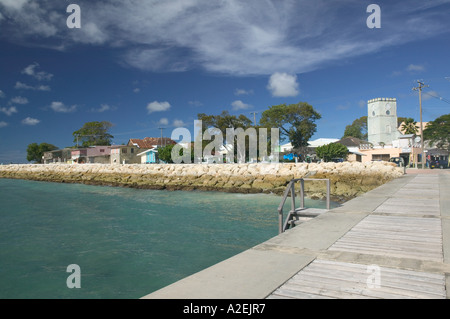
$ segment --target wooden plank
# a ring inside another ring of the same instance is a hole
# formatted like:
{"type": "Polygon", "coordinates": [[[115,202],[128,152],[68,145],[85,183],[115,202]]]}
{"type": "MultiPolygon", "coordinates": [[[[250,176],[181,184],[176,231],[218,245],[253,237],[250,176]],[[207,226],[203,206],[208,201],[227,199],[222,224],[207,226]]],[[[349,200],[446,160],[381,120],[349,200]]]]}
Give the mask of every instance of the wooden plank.
{"type": "Polygon", "coordinates": [[[283,288],[292,290],[297,289],[302,291],[306,290],[311,291],[314,289],[324,295],[338,297],[338,296],[347,298],[350,293],[354,297],[387,298],[416,298],[423,299],[428,298],[432,299],[443,298],[445,297],[445,289],[439,288],[427,291],[419,290],[420,289],[414,290],[406,283],[399,285],[388,284],[385,280],[381,280],[380,287],[374,288],[369,288],[366,282],[348,281],[340,280],[335,277],[317,277],[312,276],[303,278],[300,284],[296,282],[288,282],[283,288]]]}
{"type": "MultiPolygon", "coordinates": [[[[430,294],[445,295],[445,281],[443,278],[433,281],[417,275],[415,273],[405,274],[394,273],[380,267],[380,285],[386,288],[392,288],[416,291],[430,294]]],[[[353,270],[331,270],[318,268],[300,272],[292,278],[291,283],[305,284],[304,283],[312,278],[318,282],[324,282],[326,281],[337,282],[342,286],[360,284],[363,288],[367,288],[367,280],[372,273],[365,270],[357,272],[353,270]]]]}
{"type": "Polygon", "coordinates": [[[384,267],[380,267],[380,288],[369,288],[366,281],[370,273],[367,273],[367,265],[323,260],[315,260],[293,277],[281,287],[274,292],[274,296],[280,296],[306,298],[316,297],[351,298],[418,298],[422,299],[429,298],[445,298],[445,279],[443,275],[390,268],[384,267]]]}
{"type": "MultiPolygon", "coordinates": [[[[397,268],[380,267],[384,272],[391,273],[407,275],[412,274],[419,278],[421,277],[427,280],[440,280],[437,282],[441,283],[445,279],[443,275],[435,273],[423,272],[416,271],[397,268]]],[[[352,268],[362,270],[366,270],[368,265],[336,261],[331,260],[319,259],[315,259],[313,263],[311,263],[309,269],[313,268],[312,265],[321,265],[321,267],[328,267],[326,266],[335,267],[342,267],[342,269],[350,269],[352,268]]]]}
{"type": "Polygon", "coordinates": [[[433,261],[442,262],[443,260],[442,256],[432,255],[426,255],[419,253],[416,254],[408,252],[409,253],[397,252],[393,251],[387,252],[381,250],[367,249],[361,249],[349,247],[334,247],[333,250],[344,251],[355,253],[371,254],[383,256],[388,256],[400,258],[406,258],[426,260],[433,261]]]}
{"type": "Polygon", "coordinates": [[[277,289],[273,294],[271,294],[268,299],[272,299],[270,297],[275,296],[279,298],[304,299],[336,299],[334,298],[318,294],[306,293],[299,290],[291,289],[287,287],[277,289]]]}
{"type": "Polygon", "coordinates": [[[348,237],[366,239],[371,240],[369,239],[374,239],[381,238],[387,240],[391,239],[392,240],[402,240],[413,241],[421,243],[442,243],[442,237],[438,234],[415,234],[404,232],[399,232],[395,233],[389,232],[377,232],[377,234],[373,234],[369,232],[363,230],[357,229],[359,230],[353,230],[345,235],[348,237]]]}

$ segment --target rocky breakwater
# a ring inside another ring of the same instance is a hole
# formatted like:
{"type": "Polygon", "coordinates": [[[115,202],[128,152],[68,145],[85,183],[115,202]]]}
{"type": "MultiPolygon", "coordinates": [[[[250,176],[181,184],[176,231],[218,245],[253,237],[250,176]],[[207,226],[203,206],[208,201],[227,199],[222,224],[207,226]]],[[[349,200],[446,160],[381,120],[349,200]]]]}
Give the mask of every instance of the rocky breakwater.
{"type": "MultiPolygon", "coordinates": [[[[96,185],[118,186],[153,189],[221,191],[244,193],[272,193],[281,194],[291,179],[304,177],[311,178],[330,178],[331,194],[334,200],[346,200],[357,196],[403,175],[403,170],[391,163],[381,162],[360,163],[356,162],[345,162],[343,163],[304,163],[292,164],[288,163],[270,164],[160,164],[132,164],[128,165],[78,164],[69,165],[65,164],[22,164],[0,165],[0,178],[9,178],[68,183],[80,183],[96,185]]],[[[305,188],[307,196],[314,198],[323,198],[326,194],[325,181],[305,181],[305,188]]]]}

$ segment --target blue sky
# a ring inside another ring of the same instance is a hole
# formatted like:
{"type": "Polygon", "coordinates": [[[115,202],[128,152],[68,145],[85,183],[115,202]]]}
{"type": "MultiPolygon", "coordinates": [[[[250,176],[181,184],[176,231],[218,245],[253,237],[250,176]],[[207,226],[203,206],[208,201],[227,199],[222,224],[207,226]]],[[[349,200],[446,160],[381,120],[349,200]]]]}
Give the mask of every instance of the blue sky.
{"type": "Polygon", "coordinates": [[[165,127],[164,136],[170,136],[174,127],[185,127],[191,130],[198,113],[218,114],[225,110],[237,115],[243,114],[253,119],[251,112],[257,112],[257,118],[271,105],[309,102],[322,116],[313,138],[342,138],[345,127],[355,119],[367,114],[366,101],[378,97],[397,97],[398,115],[419,119],[419,97],[413,89],[419,79],[430,86],[424,90],[423,119],[427,122],[450,112],[450,0],[415,1],[339,0],[206,0],[90,1],[78,0],[62,1],[0,0],[0,163],[25,163],[27,144],[47,142],[60,147],[73,146],[72,133],[88,121],[111,121],[115,144],[126,143],[129,138],[160,137],[159,127],[165,127]],[[73,2],[81,8],[81,28],[68,28],[66,7],[73,2]],[[370,14],[365,10],[373,2],[381,7],[381,28],[368,28],[366,22],[370,14]]]}

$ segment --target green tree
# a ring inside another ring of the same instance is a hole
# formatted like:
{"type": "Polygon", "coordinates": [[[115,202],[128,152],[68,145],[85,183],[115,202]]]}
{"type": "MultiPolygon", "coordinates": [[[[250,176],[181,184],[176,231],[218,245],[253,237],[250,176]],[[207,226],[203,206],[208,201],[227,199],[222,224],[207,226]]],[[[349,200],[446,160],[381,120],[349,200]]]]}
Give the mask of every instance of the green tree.
{"type": "Polygon", "coordinates": [[[263,112],[260,121],[260,125],[267,128],[280,128],[280,138],[288,138],[294,149],[304,153],[310,139],[316,131],[316,125],[315,121],[320,119],[321,115],[310,105],[304,102],[300,102],[300,103],[288,105],[284,104],[272,106],[267,110],[263,112]]]}
{"type": "Polygon", "coordinates": [[[405,134],[417,134],[419,130],[419,126],[418,128],[417,123],[413,118],[406,118],[402,123],[400,128],[403,132],[405,134]]]}
{"type": "MultiPolygon", "coordinates": [[[[222,134],[224,144],[226,144],[226,140],[227,136],[226,132],[227,128],[237,129],[238,128],[242,128],[244,131],[253,126],[258,134],[258,127],[254,127],[252,122],[249,118],[242,114],[238,116],[232,115],[227,111],[223,111],[220,115],[208,115],[204,113],[198,113],[198,119],[202,121],[202,134],[204,134],[206,130],[210,130],[211,135],[216,134],[215,130],[219,130],[222,134]]],[[[249,138],[247,135],[245,138],[245,156],[248,161],[249,155],[249,138]]],[[[236,162],[237,160],[237,136],[234,136],[233,140],[234,142],[234,148],[233,153],[236,162]]],[[[209,140],[203,140],[202,151],[211,141],[209,140]]]]}
{"type": "MultiPolygon", "coordinates": [[[[167,163],[174,163],[174,159],[172,156],[172,149],[176,146],[173,144],[169,144],[165,146],[158,149],[158,158],[163,161],[167,163]]],[[[194,161],[194,152],[193,145],[190,146],[190,151],[191,163],[195,162],[194,161]]],[[[179,150],[179,154],[180,158],[183,156],[185,149],[183,148],[179,150]]]]}
{"type": "Polygon", "coordinates": [[[436,145],[439,148],[445,149],[450,151],[450,114],[445,114],[447,115],[443,115],[428,123],[427,127],[423,131],[424,136],[424,140],[436,145]]]}
{"type": "Polygon", "coordinates": [[[342,144],[338,143],[330,143],[316,148],[316,152],[317,156],[327,162],[333,159],[334,158],[342,158],[346,159],[348,152],[348,151],[347,147],[342,144]]]}
{"type": "Polygon", "coordinates": [[[347,125],[345,129],[343,138],[346,137],[353,137],[358,138],[363,140],[367,140],[368,136],[367,129],[367,116],[363,116],[353,121],[352,125],[347,125]]]}
{"type": "Polygon", "coordinates": [[[397,117],[397,127],[398,127],[404,122],[407,120],[407,117],[397,117]]]}
{"type": "Polygon", "coordinates": [[[88,122],[83,125],[83,127],[73,133],[74,141],[79,147],[80,143],[82,147],[96,146],[105,145],[111,145],[111,141],[113,138],[113,136],[107,132],[113,125],[113,124],[107,121],[98,122],[99,121],[88,122]]]}
{"type": "Polygon", "coordinates": [[[45,143],[38,144],[36,143],[32,143],[28,145],[27,150],[27,159],[29,162],[33,161],[37,163],[42,163],[42,157],[44,153],[50,151],[58,149],[57,147],[51,144],[45,143]]]}
{"type": "Polygon", "coordinates": [[[158,149],[158,158],[163,161],[167,163],[173,163],[173,161],[171,156],[171,152],[173,148],[176,145],[170,144],[168,145],[167,145],[158,149]]]}
{"type": "Polygon", "coordinates": [[[198,113],[198,119],[202,121],[202,132],[206,131],[209,128],[215,128],[219,129],[222,133],[225,138],[226,128],[236,128],[240,127],[244,129],[244,130],[252,126],[252,122],[249,118],[242,114],[238,116],[238,117],[234,115],[230,115],[228,111],[224,111],[219,115],[208,115],[204,113],[198,113]]]}

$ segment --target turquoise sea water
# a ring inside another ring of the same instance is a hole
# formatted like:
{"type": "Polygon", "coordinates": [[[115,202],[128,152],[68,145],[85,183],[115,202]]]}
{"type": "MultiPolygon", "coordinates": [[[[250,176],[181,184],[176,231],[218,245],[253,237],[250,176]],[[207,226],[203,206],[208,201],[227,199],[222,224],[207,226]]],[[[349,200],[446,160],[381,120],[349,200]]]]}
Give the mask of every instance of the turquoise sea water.
{"type": "MultiPolygon", "coordinates": [[[[277,235],[278,226],[277,211],[281,196],[261,194],[236,194],[213,192],[162,191],[40,182],[20,180],[0,179],[0,298],[138,298],[221,261],[277,235]],[[66,280],[71,274],[66,267],[74,263],[80,267],[81,279],[81,288],[67,288],[66,280]]],[[[325,207],[324,201],[307,201],[308,207],[325,207]]]]}

